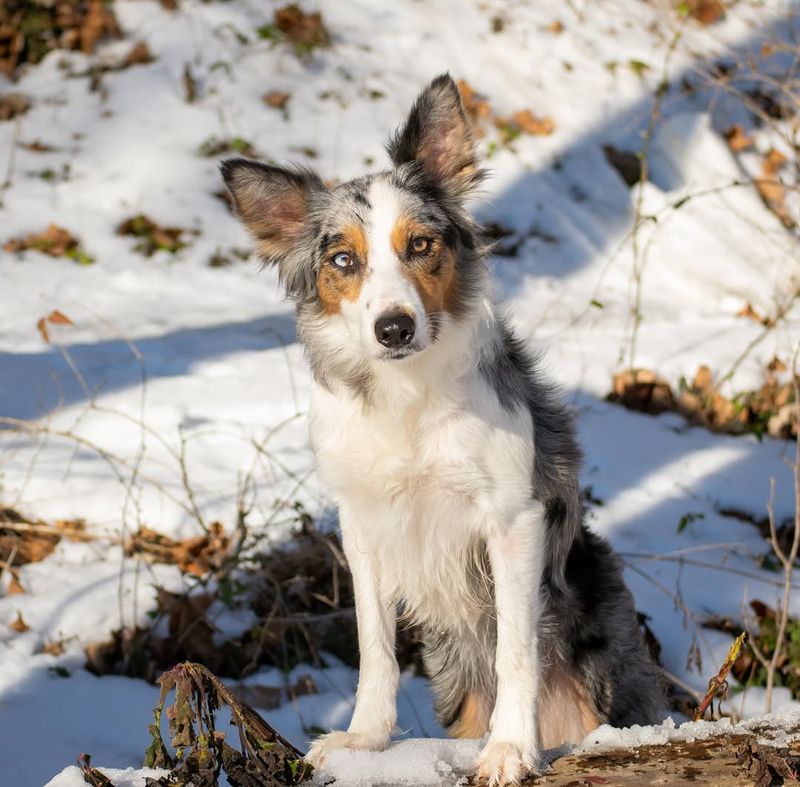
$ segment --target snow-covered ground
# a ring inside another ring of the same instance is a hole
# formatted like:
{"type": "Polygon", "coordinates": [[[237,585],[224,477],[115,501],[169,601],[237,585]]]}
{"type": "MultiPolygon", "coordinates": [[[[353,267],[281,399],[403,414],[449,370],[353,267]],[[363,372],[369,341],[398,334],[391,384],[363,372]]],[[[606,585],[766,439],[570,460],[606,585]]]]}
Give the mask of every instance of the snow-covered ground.
{"type": "MultiPolygon", "coordinates": [[[[55,51],[12,86],[32,98],[32,110],[15,121],[0,123],[0,170],[9,174],[0,212],[0,243],[58,224],[76,235],[95,262],[87,267],[32,251],[0,254],[0,417],[37,420],[47,433],[0,432],[0,502],[47,520],[81,517],[108,541],[61,543],[50,557],[20,570],[24,593],[0,597],[0,749],[5,781],[18,787],[41,786],[86,750],[98,765],[139,767],[157,690],[141,681],[84,672],[83,648],[121,626],[146,622],[156,584],[179,590],[185,581],[174,566],[145,566],[125,557],[116,542],[143,523],[178,538],[198,534],[194,503],[205,520],[233,524],[243,478],[253,477],[251,525],[266,527],[277,542],[289,532],[295,500],[316,516],[328,505],[313,473],[304,420],[309,384],[289,305],[281,301],[274,274],[231,254],[249,242],[221,199],[217,160],[197,155],[208,138],[246,138],[267,161],[301,161],[333,181],[384,167],[383,143],[427,81],[446,69],[486,96],[498,117],[526,109],[555,121],[551,136],[520,136],[505,146],[490,123],[480,145],[494,174],[475,208],[481,218],[514,229],[519,254],[493,258],[497,287],[521,332],[545,352],[546,366],[574,403],[586,458],[583,480],[597,500],[592,523],[626,558],[628,581],[660,644],[666,670],[701,692],[727,652],[729,637],[698,627],[711,614],[739,618],[752,598],[776,605],[780,576],[758,568],[755,558],[769,549],[754,527],[718,512],[733,508],[763,517],[774,477],[776,519],[793,515],[790,442],[718,435],[688,426],[678,415],[644,416],[604,402],[613,374],[629,362],[634,262],[642,268],[641,323],[634,361],[676,382],[703,364],[724,373],[764,328],[736,314],[749,302],[760,315],[774,314],[800,276],[797,241],[750,187],[734,186],[781,139],[767,128],[755,132],[756,149],[735,159],[721,132],[747,119],[740,102],[725,91],[680,90],[716,61],[757,61],[764,42],[800,35],[794,3],[743,1],[712,27],[681,20],[672,3],[597,0],[559,5],[495,0],[321,3],[332,44],[301,59],[290,45],[260,39],[255,30],[271,21],[274,2],[183,0],[173,13],[151,0],[118,0],[113,4],[126,38],[101,46],[96,56],[55,51]],[[604,157],[603,145],[635,152],[650,121],[654,90],[665,78],[671,83],[650,149],[651,182],[629,189],[604,157]],[[115,227],[137,213],[194,231],[186,248],[145,259],[115,227]],[[89,91],[89,78],[66,78],[97,61],[117,61],[135,41],[146,41],[156,61],[103,75],[101,90],[89,91]],[[50,326],[51,345],[46,345],[35,324],[56,308],[75,324],[50,326]],[[272,90],[291,94],[284,110],[267,107],[261,97],[272,90]],[[187,104],[181,78],[189,63],[199,96],[187,104]],[[636,204],[651,220],[632,238],[636,204]],[[217,250],[234,258],[229,267],[208,266],[217,250]],[[36,176],[69,163],[68,179],[36,176]],[[38,140],[56,149],[35,153],[19,145],[38,140]],[[9,627],[19,613],[30,628],[20,634],[9,627]],[[61,656],[40,652],[54,641],[64,642],[61,656]],[[193,498],[182,481],[182,454],[193,498]]],[[[306,747],[310,728],[340,727],[349,721],[356,675],[346,667],[336,667],[311,673],[320,690],[263,715],[298,747],[306,747]]],[[[800,336],[798,304],[738,365],[728,392],[756,388],[774,355],[788,364],[800,336]]],[[[408,737],[441,737],[424,679],[406,675],[401,689],[399,726],[408,737]]],[[[763,691],[751,689],[731,696],[727,707],[746,717],[763,711],[763,691]]],[[[284,675],[264,670],[247,681],[282,686],[284,675]]],[[[777,690],[774,709],[789,704],[788,691],[777,690]]]]}

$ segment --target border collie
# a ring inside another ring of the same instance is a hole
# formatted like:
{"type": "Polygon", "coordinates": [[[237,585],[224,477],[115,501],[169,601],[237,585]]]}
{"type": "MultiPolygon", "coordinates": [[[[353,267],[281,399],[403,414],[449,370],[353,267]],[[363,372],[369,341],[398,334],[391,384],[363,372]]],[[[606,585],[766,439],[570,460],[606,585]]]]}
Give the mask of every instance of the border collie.
{"type": "Polygon", "coordinates": [[[484,177],[456,84],[444,74],[427,87],[388,146],[392,169],[329,188],[312,171],[279,168],[240,158],[223,162],[222,174],[263,261],[276,266],[288,296],[296,303],[298,332],[314,375],[309,432],[319,471],[338,507],[344,548],[352,572],[357,614],[360,673],[353,718],[347,731],[333,731],[316,739],[307,758],[316,765],[337,748],[384,750],[395,727],[398,678],[394,643],[398,611],[420,626],[439,719],[454,737],[488,738],[476,764],[478,775],[493,785],[515,783],[538,769],[540,749],[578,741],[601,722],[619,726],[656,722],[662,705],[660,678],[644,646],[631,597],[609,545],[584,525],[578,475],[580,456],[569,411],[491,299],[486,258],[490,250],[464,203],[484,177]]]}

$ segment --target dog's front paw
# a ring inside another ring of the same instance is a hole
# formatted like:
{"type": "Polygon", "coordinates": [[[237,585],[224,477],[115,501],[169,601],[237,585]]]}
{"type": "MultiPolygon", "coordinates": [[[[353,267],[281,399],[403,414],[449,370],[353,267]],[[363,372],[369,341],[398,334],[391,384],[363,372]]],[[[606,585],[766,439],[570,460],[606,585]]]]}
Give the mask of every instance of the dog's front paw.
{"type": "Polygon", "coordinates": [[[378,751],[385,749],[388,745],[390,740],[388,736],[381,737],[364,733],[345,731],[333,731],[316,738],[305,757],[306,761],[316,768],[320,767],[329,753],[342,748],[378,751]]]}
{"type": "Polygon", "coordinates": [[[537,773],[537,756],[535,751],[525,751],[523,746],[517,743],[502,741],[494,741],[490,739],[479,756],[476,764],[478,777],[487,780],[489,787],[502,787],[509,784],[519,784],[526,776],[537,773]]]}

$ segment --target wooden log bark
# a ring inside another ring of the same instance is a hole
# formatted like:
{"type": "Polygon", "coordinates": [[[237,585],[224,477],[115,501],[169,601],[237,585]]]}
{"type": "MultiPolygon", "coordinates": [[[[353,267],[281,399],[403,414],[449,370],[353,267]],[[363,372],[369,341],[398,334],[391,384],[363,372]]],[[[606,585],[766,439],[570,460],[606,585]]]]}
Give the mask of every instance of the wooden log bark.
{"type": "MultiPolygon", "coordinates": [[[[652,784],[661,787],[711,786],[716,787],[739,787],[746,785],[756,787],[800,783],[800,738],[788,745],[777,742],[768,745],[763,739],[771,737],[768,729],[744,733],[724,734],[703,740],[670,742],[662,745],[649,745],[633,748],[569,755],[556,760],[547,774],[526,783],[540,787],[592,787],[599,784],[608,787],[647,787],[652,784]]],[[[793,733],[800,737],[800,724],[793,733]]]]}

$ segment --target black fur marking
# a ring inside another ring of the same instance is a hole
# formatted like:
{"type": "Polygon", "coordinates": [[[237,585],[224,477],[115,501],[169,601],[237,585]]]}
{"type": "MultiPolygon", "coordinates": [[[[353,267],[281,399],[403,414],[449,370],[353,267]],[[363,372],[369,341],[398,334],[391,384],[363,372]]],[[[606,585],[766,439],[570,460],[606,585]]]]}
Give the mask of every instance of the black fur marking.
{"type": "Polygon", "coordinates": [[[352,195],[355,202],[366,209],[371,211],[371,204],[366,195],[359,190],[354,190],[352,195]]]}
{"type": "Polygon", "coordinates": [[[343,242],[344,238],[343,234],[332,234],[324,233],[320,241],[318,248],[320,256],[325,256],[329,249],[343,242]]]}

